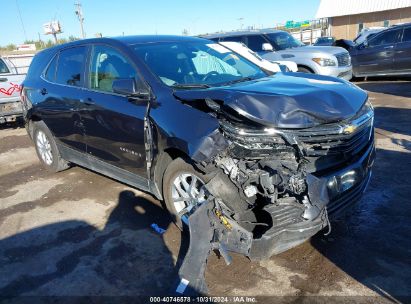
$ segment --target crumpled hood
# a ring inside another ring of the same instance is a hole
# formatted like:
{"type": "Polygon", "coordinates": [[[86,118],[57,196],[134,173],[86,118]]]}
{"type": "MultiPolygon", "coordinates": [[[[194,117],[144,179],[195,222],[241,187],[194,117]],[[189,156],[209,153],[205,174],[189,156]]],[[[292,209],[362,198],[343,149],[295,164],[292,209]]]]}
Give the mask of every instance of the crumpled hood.
{"type": "Polygon", "coordinates": [[[194,102],[204,102],[206,98],[223,102],[225,106],[231,107],[239,114],[265,126],[283,128],[305,128],[327,123],[335,122],[347,119],[355,115],[360,109],[367,99],[367,93],[353,84],[337,78],[332,77],[299,73],[278,73],[272,76],[256,80],[239,83],[234,85],[195,90],[178,90],[173,93],[179,100],[194,102]]]}

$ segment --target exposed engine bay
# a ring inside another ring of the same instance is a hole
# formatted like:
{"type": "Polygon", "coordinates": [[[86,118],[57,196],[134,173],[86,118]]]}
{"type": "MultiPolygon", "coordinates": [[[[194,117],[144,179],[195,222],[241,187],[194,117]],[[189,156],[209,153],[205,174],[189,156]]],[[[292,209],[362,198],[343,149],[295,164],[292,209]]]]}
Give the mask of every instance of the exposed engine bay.
{"type": "MultiPolygon", "coordinates": [[[[256,125],[246,119],[227,114],[219,115],[220,108],[215,102],[208,100],[207,104],[217,110],[216,115],[220,122],[220,132],[228,142],[227,148],[217,154],[208,162],[200,162],[199,169],[212,176],[205,186],[208,192],[207,207],[194,208],[190,220],[200,210],[207,209],[208,222],[204,226],[198,225],[201,221],[195,216],[196,225],[190,225],[190,234],[196,234],[199,230],[204,231],[199,235],[191,238],[197,250],[190,251],[185,261],[186,266],[181,268],[181,277],[187,277],[185,270],[192,261],[203,261],[197,272],[190,267],[190,276],[194,273],[203,278],[206,257],[211,249],[218,250],[229,265],[230,259],[227,252],[231,251],[246,255],[252,260],[266,259],[302,243],[327,226],[330,232],[329,212],[335,213],[355,202],[367,186],[374,157],[373,128],[373,108],[366,102],[359,112],[349,120],[311,128],[290,130],[271,128],[256,125]],[[200,258],[198,248],[204,248],[203,258],[200,258]],[[207,235],[201,246],[201,234],[207,235]],[[210,230],[208,236],[204,230],[210,230]]],[[[206,288],[205,282],[200,282],[196,289],[206,288]]]]}

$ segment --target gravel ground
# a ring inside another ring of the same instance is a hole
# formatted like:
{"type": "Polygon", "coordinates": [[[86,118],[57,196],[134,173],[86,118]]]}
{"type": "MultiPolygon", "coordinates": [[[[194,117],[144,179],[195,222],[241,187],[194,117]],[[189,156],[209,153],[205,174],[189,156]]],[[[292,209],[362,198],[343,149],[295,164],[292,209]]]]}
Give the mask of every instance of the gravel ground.
{"type": "MultiPolygon", "coordinates": [[[[121,296],[154,295],[171,289],[177,270],[175,265],[186,248],[186,240],[181,247],[181,233],[171,222],[159,202],[149,195],[78,166],[56,174],[47,173],[41,166],[24,128],[16,126],[2,126],[0,130],[0,296],[16,295],[37,296],[121,296]],[[153,222],[168,230],[162,235],[156,234],[149,226],[153,222]]],[[[227,267],[223,260],[212,254],[207,267],[206,278],[212,296],[258,296],[259,303],[286,302],[326,301],[395,302],[411,302],[411,82],[379,80],[356,84],[369,91],[371,100],[375,107],[376,119],[377,157],[371,182],[363,198],[346,218],[332,224],[332,234],[326,237],[320,234],[308,242],[263,262],[251,262],[243,256],[233,255],[233,264],[227,267]]]]}

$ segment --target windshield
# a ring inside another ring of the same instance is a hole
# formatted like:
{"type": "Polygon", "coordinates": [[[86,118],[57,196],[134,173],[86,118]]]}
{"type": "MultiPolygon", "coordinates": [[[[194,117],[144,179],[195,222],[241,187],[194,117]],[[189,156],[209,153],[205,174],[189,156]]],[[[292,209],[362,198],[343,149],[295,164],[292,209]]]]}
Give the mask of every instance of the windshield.
{"type": "Polygon", "coordinates": [[[265,35],[269,38],[270,42],[277,51],[282,50],[304,46],[306,45],[299,41],[287,32],[279,32],[277,33],[273,33],[267,34],[265,35]]]}
{"type": "Polygon", "coordinates": [[[191,88],[205,86],[221,85],[232,82],[243,81],[259,78],[267,76],[258,66],[231,51],[227,48],[219,44],[209,41],[202,42],[162,42],[158,43],[134,45],[134,50],[137,54],[147,65],[154,74],[160,78],[163,83],[169,86],[191,88]]]}

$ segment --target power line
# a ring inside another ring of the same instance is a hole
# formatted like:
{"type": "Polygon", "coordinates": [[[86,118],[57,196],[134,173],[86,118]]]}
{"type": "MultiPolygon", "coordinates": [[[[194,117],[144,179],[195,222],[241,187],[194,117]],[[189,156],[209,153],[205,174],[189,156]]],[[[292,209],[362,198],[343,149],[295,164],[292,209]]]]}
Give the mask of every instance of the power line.
{"type": "Polygon", "coordinates": [[[28,40],[27,37],[26,31],[24,25],[22,17],[20,8],[18,2],[18,0],[15,0],[15,1],[17,8],[18,13],[22,27],[24,35],[26,41],[28,40]]]}

